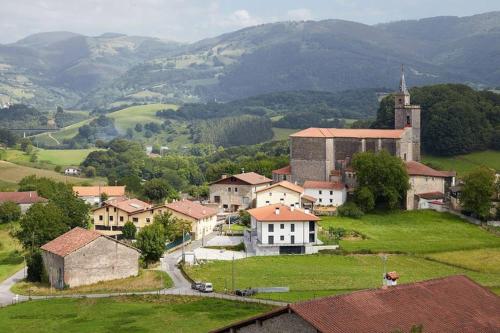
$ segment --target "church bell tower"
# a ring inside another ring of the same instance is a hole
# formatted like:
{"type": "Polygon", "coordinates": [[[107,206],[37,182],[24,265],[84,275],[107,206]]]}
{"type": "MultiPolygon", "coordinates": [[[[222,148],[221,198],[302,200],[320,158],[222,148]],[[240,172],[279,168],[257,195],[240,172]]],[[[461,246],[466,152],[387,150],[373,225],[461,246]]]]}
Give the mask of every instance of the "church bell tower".
{"type": "MultiPolygon", "coordinates": [[[[401,69],[401,76],[400,80],[399,91],[394,94],[395,100],[395,112],[394,116],[395,122],[395,129],[408,129],[411,133],[409,138],[411,146],[411,158],[405,158],[408,160],[420,161],[420,118],[421,110],[419,105],[411,105],[409,92],[407,88],[404,73],[404,68],[402,64],[401,69]]],[[[405,154],[406,156],[410,154],[405,154]]]]}

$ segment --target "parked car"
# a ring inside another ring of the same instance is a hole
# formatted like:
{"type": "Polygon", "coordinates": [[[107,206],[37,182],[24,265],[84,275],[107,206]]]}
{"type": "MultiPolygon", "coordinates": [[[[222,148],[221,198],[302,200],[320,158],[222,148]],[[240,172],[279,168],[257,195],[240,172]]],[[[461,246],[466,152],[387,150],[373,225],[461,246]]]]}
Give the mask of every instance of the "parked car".
{"type": "Polygon", "coordinates": [[[194,290],[196,290],[200,291],[203,285],[203,283],[201,282],[194,282],[191,284],[191,288],[194,290]]]}
{"type": "Polygon", "coordinates": [[[207,283],[202,283],[202,285],[200,289],[198,290],[205,293],[207,293],[213,292],[213,287],[212,283],[206,282],[207,283]]]}
{"type": "Polygon", "coordinates": [[[235,292],[237,296],[247,297],[250,296],[254,295],[258,292],[256,290],[251,288],[246,288],[248,289],[242,289],[244,290],[237,289],[235,292]]]}

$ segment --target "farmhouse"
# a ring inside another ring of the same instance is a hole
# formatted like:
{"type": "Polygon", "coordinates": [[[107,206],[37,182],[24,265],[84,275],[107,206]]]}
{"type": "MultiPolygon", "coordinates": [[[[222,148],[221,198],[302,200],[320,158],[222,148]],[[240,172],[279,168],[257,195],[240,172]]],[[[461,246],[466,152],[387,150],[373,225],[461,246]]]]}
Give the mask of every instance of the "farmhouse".
{"type": "Polygon", "coordinates": [[[188,200],[183,200],[179,201],[175,201],[164,206],[166,211],[170,212],[174,217],[191,222],[192,227],[191,231],[193,238],[197,240],[212,232],[217,224],[217,210],[202,205],[188,200]]]}
{"type": "Polygon", "coordinates": [[[251,208],[255,206],[256,192],[261,189],[270,185],[272,180],[266,177],[253,172],[249,172],[228,176],[225,175],[220,179],[210,184],[210,201],[219,205],[219,208],[224,210],[233,212],[243,209],[251,208]]]}
{"type": "Polygon", "coordinates": [[[500,331],[500,297],[464,276],[452,276],[443,278],[380,289],[360,291],[344,295],[327,297],[289,305],[211,332],[216,333],[236,332],[247,333],[254,332],[269,333],[273,332],[310,333],[405,332],[411,332],[413,327],[422,326],[424,332],[454,333],[459,332],[478,332],[491,333],[500,331]]]}
{"type": "Polygon", "coordinates": [[[323,206],[334,206],[336,207],[341,205],[345,202],[347,197],[347,193],[345,184],[336,182],[312,181],[305,181],[304,184],[305,193],[313,197],[317,198],[315,204],[323,206]]]}
{"type": "Polygon", "coordinates": [[[66,176],[67,175],[80,175],[81,171],[79,168],[73,167],[69,167],[67,168],[66,168],[64,172],[66,176]]]}
{"type": "Polygon", "coordinates": [[[138,261],[140,254],[139,250],[102,235],[97,232],[77,227],[60,236],[41,247],[44,266],[51,286],[59,289],[96,283],[102,281],[124,278],[138,274],[138,261]]]}
{"type": "Polygon", "coordinates": [[[74,186],[73,191],[79,198],[92,205],[96,205],[101,203],[101,195],[105,194],[108,200],[112,200],[119,199],[125,197],[125,186],[74,186]]]}
{"type": "Polygon", "coordinates": [[[300,208],[301,207],[311,208],[316,200],[317,199],[304,194],[304,188],[295,184],[285,181],[281,181],[270,186],[262,188],[256,192],[256,207],[261,207],[274,204],[283,204],[287,206],[300,208]]]}
{"type": "Polygon", "coordinates": [[[312,253],[312,246],[317,243],[317,223],[320,219],[306,210],[287,206],[283,204],[275,204],[267,206],[251,209],[247,211],[251,216],[251,230],[250,235],[253,251],[258,255],[297,254],[303,254],[312,253]]]}
{"type": "Polygon", "coordinates": [[[13,202],[19,205],[22,213],[24,213],[30,208],[32,204],[41,202],[45,202],[49,201],[46,198],[40,197],[36,191],[29,191],[25,192],[0,192],[0,203],[7,202],[13,202]]]}

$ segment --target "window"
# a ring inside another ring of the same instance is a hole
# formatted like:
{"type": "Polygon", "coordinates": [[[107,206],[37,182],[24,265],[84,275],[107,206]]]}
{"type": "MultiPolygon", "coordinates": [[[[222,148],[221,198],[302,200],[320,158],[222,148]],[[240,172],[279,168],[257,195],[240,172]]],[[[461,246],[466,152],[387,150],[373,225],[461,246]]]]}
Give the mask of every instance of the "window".
{"type": "MultiPolygon", "coordinates": [[[[214,200],[216,203],[220,203],[220,196],[214,196],[214,200]]],[[[160,212],[161,214],[161,211],[160,212]]]]}
{"type": "Polygon", "coordinates": [[[146,222],[149,223],[150,223],[150,218],[146,218],[146,222]]]}
{"type": "Polygon", "coordinates": [[[293,224],[290,225],[291,229],[291,232],[294,232],[295,230],[295,225],[293,224]]]}
{"type": "Polygon", "coordinates": [[[315,237],[314,233],[310,233],[312,234],[309,234],[309,241],[310,243],[314,243],[315,241],[315,237]]]}
{"type": "Polygon", "coordinates": [[[314,221],[310,221],[309,224],[309,231],[311,232],[315,231],[315,223],[314,221]]]}
{"type": "Polygon", "coordinates": [[[269,204],[271,202],[267,201],[266,200],[266,204],[269,204]]]}
{"type": "Polygon", "coordinates": [[[321,197],[319,200],[320,204],[322,201],[321,197]]]}
{"type": "Polygon", "coordinates": [[[282,194],[286,197],[287,194],[285,193],[282,194]]]}
{"type": "Polygon", "coordinates": [[[106,212],[109,212],[109,207],[106,207],[106,212]]]}
{"type": "Polygon", "coordinates": [[[291,204],[291,207],[294,207],[295,205],[296,204],[291,204]]]}
{"type": "Polygon", "coordinates": [[[322,194],[322,190],[319,190],[319,194],[321,195],[322,194]]]}
{"type": "Polygon", "coordinates": [[[405,152],[404,155],[403,160],[406,161],[407,159],[407,155],[405,152]]]}
{"type": "Polygon", "coordinates": [[[284,202],[284,198],[280,198],[280,202],[284,202]]]}
{"type": "Polygon", "coordinates": [[[231,192],[231,188],[229,186],[227,190],[229,192],[231,192]]]}
{"type": "Polygon", "coordinates": [[[135,217],[131,220],[136,223],[138,222],[138,218],[136,217],[135,217]]]}
{"type": "Polygon", "coordinates": [[[274,244],[274,236],[268,236],[268,244],[274,244]]]}
{"type": "Polygon", "coordinates": [[[284,241],[284,237],[282,234],[280,237],[280,241],[284,241]]]}
{"type": "Polygon", "coordinates": [[[124,220],[123,216],[120,216],[119,218],[120,222],[123,222],[124,220]]]}
{"type": "Polygon", "coordinates": [[[113,221],[113,216],[109,216],[109,221],[113,221]]]}
{"type": "Polygon", "coordinates": [[[295,237],[293,234],[291,237],[291,244],[295,244],[295,237]]]}
{"type": "Polygon", "coordinates": [[[285,225],[284,224],[280,224],[280,229],[284,229],[285,225]]]}
{"type": "Polygon", "coordinates": [[[330,191],[330,195],[333,195],[333,191],[330,191]]]}
{"type": "Polygon", "coordinates": [[[114,207],[113,210],[113,212],[116,212],[116,207],[114,207]]]}
{"type": "Polygon", "coordinates": [[[269,192],[269,196],[272,196],[272,192],[269,192]]]}
{"type": "Polygon", "coordinates": [[[99,221],[102,221],[103,219],[103,215],[99,215],[99,221]]]}
{"type": "Polygon", "coordinates": [[[284,175],[283,178],[283,180],[287,180],[287,175],[284,175]]]}
{"type": "Polygon", "coordinates": [[[274,232],[274,225],[272,224],[268,224],[268,232],[274,232]]]}
{"type": "Polygon", "coordinates": [[[234,189],[234,192],[238,192],[238,188],[236,186],[234,189]]]}
{"type": "Polygon", "coordinates": [[[330,203],[333,203],[333,199],[329,199],[330,203]]]}
{"type": "Polygon", "coordinates": [[[409,125],[411,124],[410,116],[408,115],[407,114],[406,120],[406,124],[409,125]]]}
{"type": "Polygon", "coordinates": [[[223,204],[223,208],[226,209],[228,208],[228,205],[227,204],[223,204]]]}

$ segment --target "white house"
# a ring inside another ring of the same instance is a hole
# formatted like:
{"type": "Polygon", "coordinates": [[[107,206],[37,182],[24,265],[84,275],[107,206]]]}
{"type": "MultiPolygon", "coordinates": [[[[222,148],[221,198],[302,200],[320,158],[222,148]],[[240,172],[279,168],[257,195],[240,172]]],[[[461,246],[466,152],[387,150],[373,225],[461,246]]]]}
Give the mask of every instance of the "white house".
{"type": "Polygon", "coordinates": [[[317,244],[317,222],[319,218],[308,211],[299,208],[291,207],[281,204],[277,204],[247,210],[251,217],[251,243],[256,255],[298,254],[312,253],[312,246],[317,244]]]}
{"type": "Polygon", "coordinates": [[[67,167],[69,168],[66,168],[64,173],[66,174],[64,175],[79,175],[81,172],[82,171],[78,168],[72,167],[67,167]]]}
{"type": "Polygon", "coordinates": [[[337,182],[315,181],[305,181],[303,186],[305,190],[305,194],[309,195],[317,199],[315,203],[316,205],[325,206],[340,206],[346,201],[347,193],[345,184],[337,182]]]}
{"type": "Polygon", "coordinates": [[[276,204],[283,204],[287,206],[299,208],[312,208],[312,205],[316,199],[304,194],[304,188],[300,186],[287,181],[282,181],[280,182],[256,191],[256,208],[276,204]]]}

